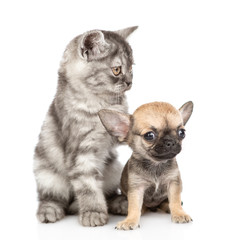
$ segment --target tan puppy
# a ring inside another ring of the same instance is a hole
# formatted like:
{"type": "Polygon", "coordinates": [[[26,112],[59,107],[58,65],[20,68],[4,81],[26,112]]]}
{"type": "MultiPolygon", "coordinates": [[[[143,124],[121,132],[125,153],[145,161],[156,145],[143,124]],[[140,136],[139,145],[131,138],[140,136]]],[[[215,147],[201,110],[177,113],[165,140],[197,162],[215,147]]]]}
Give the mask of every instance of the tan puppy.
{"type": "Polygon", "coordinates": [[[124,221],[118,223],[116,228],[126,230],[138,228],[142,209],[148,208],[152,210],[159,208],[167,212],[171,212],[172,221],[178,223],[184,223],[192,221],[191,217],[183,211],[181,204],[181,200],[182,182],[175,156],[181,151],[181,143],[185,136],[185,131],[184,126],[192,114],[193,106],[193,102],[187,102],[178,110],[168,103],[160,102],[154,102],[143,105],[136,110],[133,115],[129,115],[109,110],[101,110],[99,114],[101,121],[109,133],[117,138],[122,142],[127,142],[133,151],[132,155],[123,170],[121,181],[121,187],[123,194],[127,195],[128,199],[128,215],[124,221]]]}

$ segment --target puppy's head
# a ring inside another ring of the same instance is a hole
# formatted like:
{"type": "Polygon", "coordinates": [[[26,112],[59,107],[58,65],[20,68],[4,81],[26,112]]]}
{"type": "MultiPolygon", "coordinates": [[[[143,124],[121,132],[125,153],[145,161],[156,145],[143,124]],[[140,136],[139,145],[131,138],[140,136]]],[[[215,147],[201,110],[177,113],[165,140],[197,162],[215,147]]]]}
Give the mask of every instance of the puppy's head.
{"type": "Polygon", "coordinates": [[[174,158],[181,150],[182,141],[185,137],[185,125],[191,116],[193,108],[193,102],[187,102],[178,110],[168,103],[162,102],[153,102],[141,106],[135,111],[133,115],[129,115],[109,110],[102,110],[99,112],[99,116],[104,126],[111,135],[118,137],[119,141],[126,141],[132,149],[134,153],[143,157],[158,161],[163,160],[168,160],[174,158]]]}

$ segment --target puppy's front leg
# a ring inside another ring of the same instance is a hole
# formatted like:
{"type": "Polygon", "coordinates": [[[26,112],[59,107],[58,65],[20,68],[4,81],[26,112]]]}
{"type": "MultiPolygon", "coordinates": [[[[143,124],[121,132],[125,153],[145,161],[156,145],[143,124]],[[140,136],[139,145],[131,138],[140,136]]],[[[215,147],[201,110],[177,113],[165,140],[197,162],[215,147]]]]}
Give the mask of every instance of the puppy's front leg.
{"type": "Polygon", "coordinates": [[[191,218],[188,214],[186,214],[182,208],[181,203],[181,184],[180,184],[176,182],[171,182],[169,188],[169,197],[168,195],[169,201],[169,206],[171,214],[172,221],[176,223],[187,223],[193,220],[191,218]]]}
{"type": "Polygon", "coordinates": [[[133,230],[139,226],[139,223],[141,214],[141,210],[143,201],[144,190],[143,187],[131,190],[130,189],[127,195],[128,199],[128,215],[125,220],[120,222],[117,224],[116,229],[125,230],[133,230]]]}

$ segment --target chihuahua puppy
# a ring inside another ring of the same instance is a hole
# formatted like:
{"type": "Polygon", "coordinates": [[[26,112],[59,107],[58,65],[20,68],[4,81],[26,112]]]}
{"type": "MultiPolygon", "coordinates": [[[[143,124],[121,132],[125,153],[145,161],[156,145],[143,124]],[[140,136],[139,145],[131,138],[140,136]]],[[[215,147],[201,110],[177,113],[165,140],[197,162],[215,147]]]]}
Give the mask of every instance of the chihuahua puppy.
{"type": "Polygon", "coordinates": [[[127,230],[131,230],[138,227],[142,210],[149,209],[154,210],[158,208],[171,213],[172,221],[178,223],[186,223],[192,221],[191,217],[183,211],[181,204],[181,200],[182,182],[175,156],[180,153],[181,149],[182,141],[185,137],[185,129],[184,127],[191,115],[193,110],[193,104],[191,101],[186,103],[178,110],[168,103],[162,102],[155,102],[142,105],[131,115],[109,110],[100,110],[99,116],[104,126],[111,135],[117,137],[120,142],[125,142],[132,148],[133,152],[131,157],[128,161],[124,168],[121,179],[121,189],[123,194],[127,195],[128,201],[128,214],[125,220],[117,224],[117,229],[127,230]]]}

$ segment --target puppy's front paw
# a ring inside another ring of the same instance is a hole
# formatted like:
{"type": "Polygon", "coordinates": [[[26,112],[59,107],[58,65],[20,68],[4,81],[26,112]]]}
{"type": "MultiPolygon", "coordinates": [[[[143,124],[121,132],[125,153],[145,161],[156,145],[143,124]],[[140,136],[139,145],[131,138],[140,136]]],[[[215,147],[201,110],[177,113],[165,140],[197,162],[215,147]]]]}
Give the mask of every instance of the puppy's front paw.
{"type": "Polygon", "coordinates": [[[191,217],[182,210],[179,210],[179,211],[172,213],[171,219],[172,217],[172,222],[177,223],[188,223],[192,221],[193,221],[191,217]]]}
{"type": "Polygon", "coordinates": [[[137,228],[138,227],[140,227],[137,221],[129,220],[130,219],[119,222],[115,228],[119,230],[133,230],[137,228]]]}
{"type": "Polygon", "coordinates": [[[80,223],[84,226],[94,227],[97,226],[101,226],[105,225],[108,221],[108,214],[103,212],[102,212],[86,211],[88,212],[84,212],[80,213],[79,219],[80,223]]]}

